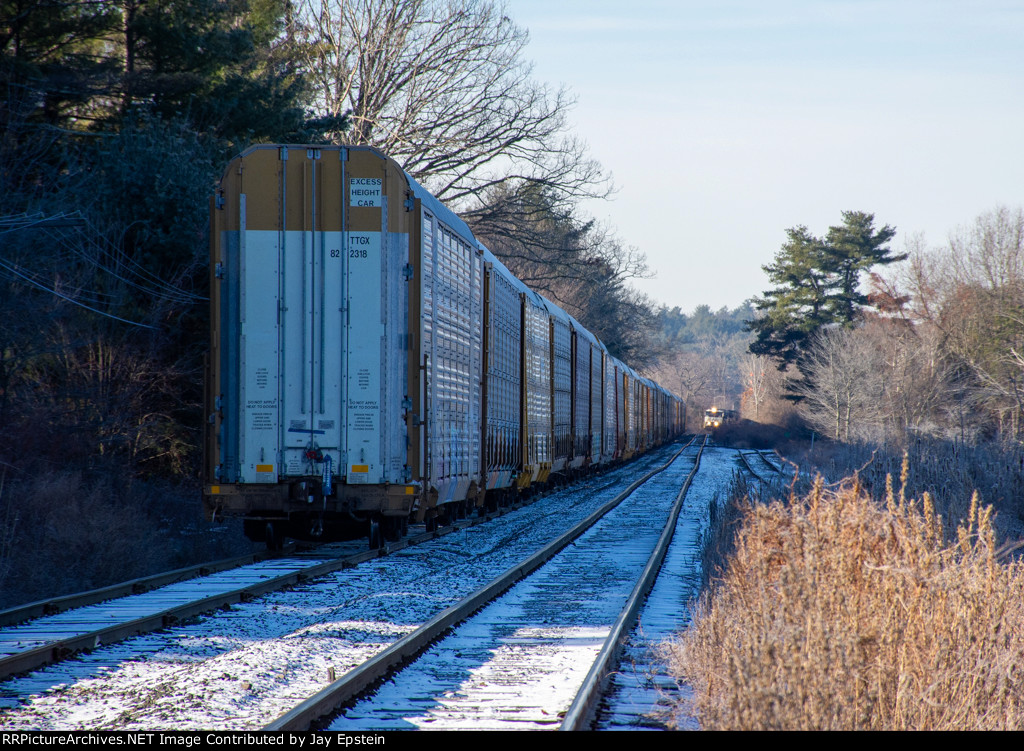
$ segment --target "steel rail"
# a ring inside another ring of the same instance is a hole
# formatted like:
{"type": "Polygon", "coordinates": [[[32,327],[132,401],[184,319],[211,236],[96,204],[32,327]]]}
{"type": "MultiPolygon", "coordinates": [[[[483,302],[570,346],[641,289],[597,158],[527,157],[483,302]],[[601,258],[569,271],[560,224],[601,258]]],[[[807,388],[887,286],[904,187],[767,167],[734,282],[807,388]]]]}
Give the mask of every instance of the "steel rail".
{"type": "Polygon", "coordinates": [[[673,504],[658,542],[651,554],[644,570],[612,628],[603,646],[558,729],[564,731],[590,730],[597,708],[622,649],[635,622],[645,599],[655,582],[675,532],[676,524],[688,490],[699,469],[702,453],[707,444],[707,435],[697,453],[693,469],[689,473],[673,504]]]}
{"type": "MultiPolygon", "coordinates": [[[[765,455],[766,451],[759,451],[756,452],[761,461],[770,469],[770,471],[776,474],[782,475],[783,473],[782,469],[769,460],[765,455]]],[[[785,462],[777,452],[774,452],[784,466],[785,462]]]]}
{"type": "Polygon", "coordinates": [[[308,730],[319,720],[336,712],[340,707],[354,699],[416,657],[452,627],[463,621],[541,566],[581,535],[652,477],[666,470],[684,450],[695,442],[695,437],[673,454],[666,464],[651,471],[634,481],[621,493],[603,505],[574,527],[525,560],[509,569],[459,602],[434,616],[410,633],[263,728],[268,731],[308,730]]]}
{"type": "Polygon", "coordinates": [[[755,471],[753,469],[745,456],[741,450],[737,449],[737,453],[742,463],[749,473],[759,482],[763,482],[763,478],[755,471]]]}
{"type": "MultiPolygon", "coordinates": [[[[324,560],[294,571],[213,595],[194,600],[146,615],[66,637],[51,639],[39,646],[0,656],[0,680],[60,662],[83,650],[91,650],[135,636],[170,627],[188,618],[210,612],[380,557],[412,545],[421,544],[459,530],[489,521],[535,502],[544,496],[537,495],[481,516],[462,520],[394,542],[386,543],[381,549],[372,549],[341,557],[324,560]]],[[[79,608],[150,592],[168,585],[242,567],[246,564],[316,555],[315,552],[285,556],[260,553],[182,569],[82,593],[28,604],[0,613],[8,619],[3,625],[14,625],[79,608]]]]}
{"type": "Polygon", "coordinates": [[[118,598],[142,593],[168,585],[281,556],[277,553],[256,552],[227,559],[185,567],[163,573],[134,579],[83,592],[39,600],[0,611],[0,627],[17,625],[27,621],[118,598]]]}
{"type": "Polygon", "coordinates": [[[132,637],[172,626],[185,619],[218,609],[340,569],[353,564],[346,558],[331,560],[213,595],[194,600],[141,617],[123,621],[104,628],[95,629],[72,636],[49,641],[41,646],[0,657],[0,679],[59,662],[82,650],[93,649],[132,637]]]}
{"type": "MultiPolygon", "coordinates": [[[[90,650],[135,636],[170,627],[185,619],[213,611],[346,568],[371,560],[414,544],[419,544],[507,513],[509,508],[483,518],[467,520],[389,544],[379,550],[370,550],[338,558],[332,558],[250,584],[180,604],[142,617],[125,620],[112,625],[63,638],[52,639],[39,646],[0,657],[0,680],[62,661],[83,650],[90,650]]],[[[160,576],[172,578],[165,585],[198,577],[172,577],[173,572],[160,576]]],[[[131,582],[107,589],[120,591],[131,582]]],[[[89,604],[111,601],[112,598],[101,598],[89,604]]],[[[224,566],[221,571],[243,568],[224,566]]],[[[282,558],[276,555],[261,560],[273,560],[282,558]]],[[[150,587],[140,593],[152,591],[160,587],[150,587]]],[[[303,558],[301,554],[291,558],[303,558]]]]}

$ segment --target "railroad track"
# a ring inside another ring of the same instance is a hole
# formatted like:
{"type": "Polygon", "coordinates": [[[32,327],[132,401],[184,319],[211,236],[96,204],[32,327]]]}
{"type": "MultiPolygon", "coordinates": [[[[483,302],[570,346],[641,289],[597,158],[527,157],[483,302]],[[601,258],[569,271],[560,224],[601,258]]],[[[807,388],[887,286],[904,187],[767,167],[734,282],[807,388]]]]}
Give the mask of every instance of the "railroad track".
{"type": "Polygon", "coordinates": [[[687,686],[678,685],[667,669],[664,650],[690,622],[690,604],[699,595],[702,577],[701,565],[704,541],[712,519],[712,509],[728,501],[728,485],[712,478],[730,478],[735,470],[736,458],[761,484],[781,476],[779,468],[760,451],[750,452],[715,447],[704,452],[701,462],[700,473],[687,493],[685,507],[662,567],[662,571],[638,618],[638,623],[625,643],[619,668],[613,675],[594,726],[598,730],[625,729],[662,729],[666,728],[699,729],[698,722],[685,713],[687,686]]]}
{"type": "MultiPolygon", "coordinates": [[[[0,611],[0,628],[21,624],[27,621],[90,605],[140,593],[189,579],[262,561],[281,554],[259,552],[182,568],[160,574],[139,578],[84,592],[40,600],[0,611]]],[[[283,554],[295,553],[295,544],[288,544],[283,554]]]]}
{"type": "Polygon", "coordinates": [[[758,460],[766,469],[770,474],[779,475],[785,474],[780,466],[784,463],[781,457],[775,452],[769,452],[761,450],[755,452],[758,460]],[[768,459],[769,454],[775,459],[768,459]]]}
{"type": "Polygon", "coordinates": [[[584,729],[589,726],[622,644],[667,552],[687,488],[698,468],[701,446],[682,457],[683,448],[666,464],[651,471],[552,544],[507,571],[264,728],[277,731],[326,727],[332,730],[396,729],[405,727],[544,728],[584,729]],[[349,704],[343,714],[326,723],[321,719],[349,704]],[[375,695],[355,701],[386,679],[375,695]],[[554,707],[569,706],[562,717],[554,707]]]}
{"type": "MultiPolygon", "coordinates": [[[[203,619],[180,619],[176,626],[114,646],[101,646],[78,657],[0,684],[0,724],[12,728],[200,729],[211,727],[254,729],[294,705],[294,696],[312,696],[329,676],[345,674],[433,615],[539,546],[534,540],[550,540],[617,491],[625,480],[666,456],[663,450],[545,497],[494,525],[461,526],[422,545],[408,545],[364,565],[342,568],[320,579],[301,575],[293,586],[252,600],[248,596],[203,619]],[[78,706],[90,707],[83,717],[78,706]]],[[[335,565],[337,561],[313,561],[335,565]]]]}
{"type": "Polygon", "coordinates": [[[254,553],[116,584],[92,591],[43,600],[0,611],[0,680],[62,661],[81,652],[168,627],[204,614],[383,556],[498,517],[537,500],[536,496],[517,504],[425,531],[422,525],[397,542],[386,543],[382,548],[366,550],[363,541],[312,546],[303,553],[291,542],[282,554],[254,553]]]}
{"type": "Polygon", "coordinates": [[[765,456],[765,452],[759,450],[745,452],[741,450],[737,450],[737,455],[741,463],[753,478],[762,482],[767,481],[770,477],[781,476],[783,473],[779,466],[765,456]],[[756,464],[758,468],[753,467],[756,464]]]}
{"type": "MultiPolygon", "coordinates": [[[[0,629],[0,679],[58,662],[80,652],[119,642],[124,639],[168,627],[197,615],[223,608],[253,597],[353,564],[354,556],[317,561],[306,557],[283,556],[205,574],[179,577],[173,582],[136,594],[117,597],[66,609],[53,615],[45,615],[26,622],[0,629]]],[[[76,602],[79,596],[71,596],[70,602],[76,602]]]]}

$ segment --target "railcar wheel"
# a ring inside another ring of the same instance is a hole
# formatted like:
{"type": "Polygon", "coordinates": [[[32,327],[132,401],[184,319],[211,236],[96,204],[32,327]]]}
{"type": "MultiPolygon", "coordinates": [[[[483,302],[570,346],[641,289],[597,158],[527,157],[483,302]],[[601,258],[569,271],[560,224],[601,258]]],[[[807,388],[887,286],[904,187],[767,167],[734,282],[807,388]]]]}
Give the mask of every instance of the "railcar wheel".
{"type": "Polygon", "coordinates": [[[458,502],[446,504],[444,509],[443,520],[444,526],[452,526],[458,517],[458,502]]]}
{"type": "Polygon", "coordinates": [[[383,537],[380,522],[376,517],[369,522],[369,548],[372,550],[378,550],[383,547],[383,537]]]}
{"type": "Polygon", "coordinates": [[[283,537],[281,527],[273,521],[267,521],[265,529],[265,542],[267,550],[273,552],[278,552],[283,549],[283,537]]]}
{"type": "Polygon", "coordinates": [[[387,542],[396,542],[403,538],[403,526],[404,517],[384,517],[381,524],[383,537],[387,542]]]}

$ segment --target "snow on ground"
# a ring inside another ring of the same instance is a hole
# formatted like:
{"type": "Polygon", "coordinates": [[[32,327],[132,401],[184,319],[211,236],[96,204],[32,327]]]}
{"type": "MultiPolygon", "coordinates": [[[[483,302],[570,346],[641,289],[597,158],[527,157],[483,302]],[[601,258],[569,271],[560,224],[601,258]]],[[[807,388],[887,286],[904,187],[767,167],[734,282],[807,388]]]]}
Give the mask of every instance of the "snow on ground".
{"type": "Polygon", "coordinates": [[[691,484],[676,524],[675,532],[656,582],[647,598],[625,648],[607,698],[598,718],[597,728],[605,730],[652,729],[678,724],[681,729],[698,729],[697,722],[678,709],[690,695],[689,686],[679,685],[669,674],[659,650],[689,624],[693,600],[699,593],[702,574],[701,555],[710,524],[710,507],[725,503],[733,473],[743,469],[734,450],[708,447],[704,452],[699,472],[691,484]]]}
{"type": "Polygon", "coordinates": [[[649,558],[677,494],[693,464],[693,449],[680,456],[667,471],[655,477],[549,562],[463,624],[369,697],[353,706],[331,724],[330,730],[361,731],[376,729],[555,729],[573,700],[649,558]]]}
{"type": "Polygon", "coordinates": [[[274,593],[186,625],[129,640],[0,684],[0,725],[6,730],[119,729],[253,729],[262,727],[329,683],[328,670],[340,676],[509,567],[579,521],[612,495],[610,482],[631,479],[668,458],[665,451],[550,496],[494,522],[469,528],[285,591],[274,593]]]}

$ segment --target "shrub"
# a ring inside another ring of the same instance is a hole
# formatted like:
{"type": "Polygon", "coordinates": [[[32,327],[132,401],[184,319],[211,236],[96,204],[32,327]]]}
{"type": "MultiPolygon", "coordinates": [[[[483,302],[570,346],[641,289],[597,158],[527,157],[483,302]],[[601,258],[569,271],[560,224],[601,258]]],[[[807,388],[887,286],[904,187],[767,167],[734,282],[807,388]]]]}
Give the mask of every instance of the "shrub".
{"type": "Polygon", "coordinates": [[[1024,564],[1003,561],[1005,551],[997,550],[990,509],[980,509],[975,496],[966,519],[949,539],[927,493],[917,503],[893,492],[890,482],[884,505],[872,501],[853,478],[832,492],[819,480],[805,498],[767,505],[748,505],[726,572],[703,597],[691,627],[668,649],[671,669],[695,689],[691,708],[705,729],[874,729],[1020,729],[1024,723],[1024,564]]]}
{"type": "Polygon", "coordinates": [[[48,472],[37,472],[17,481],[7,476],[0,489],[0,609],[40,599],[92,589],[193,564],[246,553],[255,547],[243,537],[239,521],[214,526],[202,520],[198,486],[129,479],[111,470],[91,473],[53,468],[48,472]]]}

